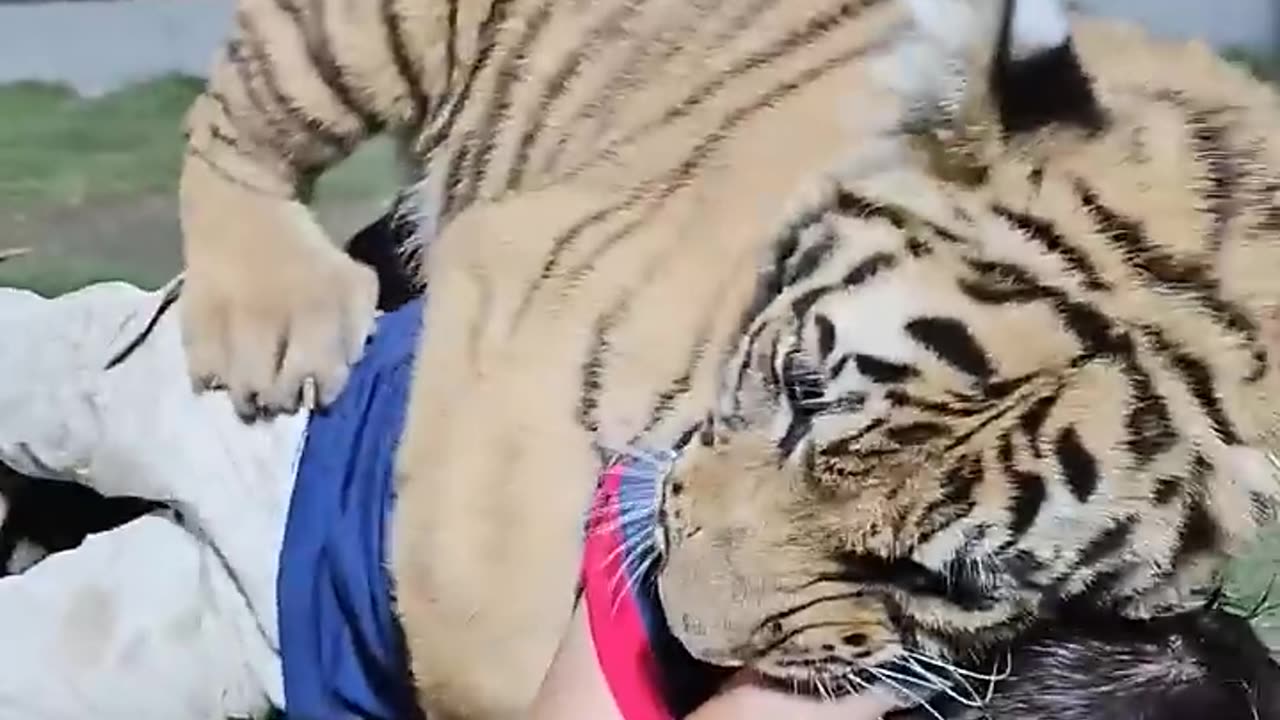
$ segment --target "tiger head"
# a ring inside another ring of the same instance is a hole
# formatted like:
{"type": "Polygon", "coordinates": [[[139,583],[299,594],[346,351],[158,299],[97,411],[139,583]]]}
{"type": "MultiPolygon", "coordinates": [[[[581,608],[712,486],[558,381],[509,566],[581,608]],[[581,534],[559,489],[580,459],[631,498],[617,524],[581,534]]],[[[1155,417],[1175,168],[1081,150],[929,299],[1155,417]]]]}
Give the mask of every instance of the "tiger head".
{"type": "MultiPolygon", "coordinates": [[[[1098,42],[1078,33],[1054,0],[911,0],[915,23],[886,65],[904,103],[882,146],[893,151],[859,150],[855,161],[902,193],[899,204],[841,194],[835,183],[813,194],[780,234],[733,353],[726,359],[716,406],[690,434],[662,485],[658,539],[663,555],[658,587],[673,632],[694,656],[717,665],[744,666],[787,687],[826,693],[896,682],[908,694],[949,668],[999,650],[1063,596],[1060,588],[1032,587],[1008,550],[1018,497],[987,477],[1007,449],[994,446],[987,431],[1013,415],[983,415],[955,374],[987,380],[986,395],[1017,403],[1030,378],[993,375],[989,359],[958,322],[922,316],[901,327],[879,317],[914,301],[907,286],[887,281],[842,301],[802,280],[841,266],[836,282],[847,288],[896,272],[894,253],[867,252],[879,246],[901,248],[913,232],[947,243],[948,229],[927,219],[947,199],[980,193],[985,185],[1011,182],[1001,163],[1033,169],[1071,152],[1105,156],[1143,130],[1141,111],[1103,91],[1084,68],[1098,42]],[[941,349],[951,367],[944,373],[893,359],[903,331],[916,341],[941,349]],[[884,220],[861,234],[835,233],[817,217],[840,204],[848,214],[884,220]],[[856,240],[861,263],[840,265],[836,260],[856,240]],[[909,163],[917,185],[900,181],[900,164],[909,163]],[[879,355],[848,350],[869,344],[885,349],[879,355]],[[966,418],[949,426],[947,413],[966,418]]],[[[1128,175],[1121,155],[1109,165],[1160,208],[1162,188],[1201,182],[1190,163],[1148,162],[1128,175]]],[[[1188,74],[1206,67],[1258,95],[1267,93],[1198,46],[1176,46],[1189,52],[1188,74]]],[[[1070,541],[1062,530],[1060,554],[1078,558],[1087,534],[1070,541]]],[[[1142,102],[1179,102],[1146,86],[1142,102]]],[[[1029,335],[1025,355],[1054,352],[1029,335]]],[[[1178,74],[1166,72],[1161,82],[1177,89],[1178,74]]],[[[1072,449],[1065,438],[1059,445],[1065,464],[1072,449]]],[[[1126,29],[1116,36],[1153,42],[1126,29]]]]}

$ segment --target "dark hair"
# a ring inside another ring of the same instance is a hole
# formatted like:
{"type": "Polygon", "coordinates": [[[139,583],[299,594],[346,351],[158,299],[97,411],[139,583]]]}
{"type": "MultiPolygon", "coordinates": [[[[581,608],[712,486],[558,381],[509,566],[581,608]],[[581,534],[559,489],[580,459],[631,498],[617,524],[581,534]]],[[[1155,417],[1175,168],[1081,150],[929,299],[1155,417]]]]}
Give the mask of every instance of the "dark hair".
{"type": "MultiPolygon", "coordinates": [[[[1280,669],[1245,618],[1213,604],[1177,615],[1141,621],[1122,620],[1115,617],[1078,617],[1036,630],[1010,652],[1011,669],[981,710],[953,702],[932,704],[944,718],[959,720],[990,718],[997,720],[1251,720],[1280,718],[1280,669]]],[[[937,717],[920,707],[890,716],[895,720],[932,720],[937,717]]]]}

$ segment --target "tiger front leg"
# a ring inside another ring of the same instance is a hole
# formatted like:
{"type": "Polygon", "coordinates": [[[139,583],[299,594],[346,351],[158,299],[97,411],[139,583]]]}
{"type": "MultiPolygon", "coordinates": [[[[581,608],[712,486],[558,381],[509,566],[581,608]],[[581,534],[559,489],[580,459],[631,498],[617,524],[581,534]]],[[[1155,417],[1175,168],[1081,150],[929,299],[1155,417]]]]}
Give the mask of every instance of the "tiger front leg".
{"type": "Polygon", "coordinates": [[[424,0],[350,3],[339,0],[238,0],[235,28],[214,64],[206,90],[195,102],[187,118],[188,142],[179,193],[187,276],[183,325],[189,369],[197,387],[225,387],[244,417],[297,409],[308,381],[314,382],[318,402],[323,405],[337,396],[372,327],[377,291],[375,275],[343,255],[327,237],[305,205],[313,181],[375,134],[390,131],[402,138],[417,138],[439,108],[448,106],[453,78],[466,70],[473,51],[450,53],[446,48],[467,47],[463,37],[476,32],[482,17],[469,2],[460,18],[451,18],[447,3],[424,0]]]}
{"type": "Polygon", "coordinates": [[[379,284],[373,272],[334,247],[305,206],[298,201],[261,193],[226,180],[198,157],[191,158],[184,170],[180,187],[186,262],[183,315],[183,338],[190,371],[196,389],[227,388],[239,415],[248,418],[275,411],[292,412],[301,405],[303,384],[312,380],[318,404],[330,404],[344,385],[350,366],[359,358],[374,319],[379,284]]]}

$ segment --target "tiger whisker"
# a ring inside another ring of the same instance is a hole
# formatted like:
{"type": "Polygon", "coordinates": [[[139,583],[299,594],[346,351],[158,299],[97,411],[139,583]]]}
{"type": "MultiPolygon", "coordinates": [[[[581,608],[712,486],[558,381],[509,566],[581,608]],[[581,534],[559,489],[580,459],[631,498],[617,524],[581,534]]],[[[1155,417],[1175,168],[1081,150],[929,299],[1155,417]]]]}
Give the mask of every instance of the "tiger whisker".
{"type": "Polygon", "coordinates": [[[623,556],[623,560],[619,565],[618,570],[609,583],[609,590],[614,599],[612,605],[611,614],[616,614],[621,605],[624,594],[621,590],[620,583],[625,580],[627,589],[635,588],[635,579],[639,576],[631,571],[640,558],[640,565],[644,565],[644,557],[647,552],[651,556],[656,546],[651,538],[647,538],[630,552],[623,556]]]}
{"type": "Polygon", "coordinates": [[[967,681],[961,678],[960,683],[968,694],[964,694],[957,690],[954,684],[922,667],[914,659],[908,658],[904,661],[897,661],[901,664],[905,664],[908,669],[933,684],[936,690],[947,695],[956,701],[968,707],[978,708],[984,705],[974,689],[967,681]]]}
{"type": "Polygon", "coordinates": [[[655,514],[653,507],[646,505],[624,508],[620,508],[616,516],[612,513],[595,518],[593,532],[600,532],[602,527],[606,530],[614,530],[621,526],[651,519],[655,514]]]}
{"type": "Polygon", "coordinates": [[[880,668],[870,667],[867,671],[883,682],[917,703],[933,716],[937,720],[946,720],[946,718],[927,701],[915,693],[902,686],[890,678],[884,677],[880,668]]]}
{"type": "Polygon", "coordinates": [[[1013,664],[1012,651],[1007,651],[1005,657],[1006,662],[1004,671],[998,674],[993,671],[987,690],[985,698],[985,702],[989,703],[994,695],[996,682],[1002,679],[1006,679],[1011,674],[1013,664]]]}
{"type": "MultiPolygon", "coordinates": [[[[899,681],[919,686],[937,692],[945,692],[948,688],[947,684],[936,678],[932,679],[916,676],[906,672],[898,672],[879,665],[876,669],[885,677],[890,677],[899,681]]],[[[956,697],[957,700],[963,701],[960,697],[956,697]]]]}
{"type": "MultiPolygon", "coordinates": [[[[978,692],[969,681],[962,669],[950,663],[931,658],[933,667],[938,668],[950,675],[964,690],[973,702],[981,705],[978,692]]],[[[933,673],[923,666],[920,659],[914,654],[909,653],[905,656],[905,661],[910,663],[914,670],[926,676],[934,677],[933,673]]],[[[939,682],[945,682],[944,678],[939,678],[939,682]]]]}
{"type": "Polygon", "coordinates": [[[814,687],[825,703],[834,701],[834,696],[826,685],[821,674],[815,673],[810,673],[809,681],[814,687]]]}
{"type": "Polygon", "coordinates": [[[588,523],[593,530],[605,525],[615,527],[622,522],[633,522],[646,519],[646,517],[655,515],[654,508],[647,505],[636,505],[625,507],[620,507],[607,511],[602,511],[588,518],[588,523]]]}
{"type": "Polygon", "coordinates": [[[635,538],[628,538],[611,550],[602,561],[604,565],[608,565],[622,557],[621,565],[625,566],[633,551],[639,546],[653,544],[653,540],[652,536],[646,535],[635,538]]]}
{"type": "Polygon", "coordinates": [[[1249,613],[1244,616],[1251,621],[1257,619],[1261,613],[1270,608],[1274,608],[1275,604],[1269,602],[1277,580],[1277,575],[1273,574],[1270,579],[1267,586],[1249,613]]]}
{"type": "Polygon", "coordinates": [[[611,503],[602,507],[589,518],[598,522],[615,520],[617,516],[630,517],[642,520],[646,515],[655,515],[657,510],[656,503],[646,500],[630,500],[625,502],[611,503]]]}
{"type": "Polygon", "coordinates": [[[998,673],[981,673],[963,668],[924,654],[912,651],[904,651],[904,655],[925,663],[946,669],[960,676],[988,682],[994,679],[998,680],[1008,678],[1008,672],[998,673]]]}

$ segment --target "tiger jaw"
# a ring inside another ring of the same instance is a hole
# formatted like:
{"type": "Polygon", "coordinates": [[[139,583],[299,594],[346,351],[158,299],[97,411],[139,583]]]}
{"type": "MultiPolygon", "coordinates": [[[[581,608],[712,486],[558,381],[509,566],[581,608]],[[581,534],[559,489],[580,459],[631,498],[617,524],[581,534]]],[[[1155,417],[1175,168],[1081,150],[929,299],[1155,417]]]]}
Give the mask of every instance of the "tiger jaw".
{"type": "Polygon", "coordinates": [[[819,678],[833,680],[892,659],[902,644],[887,616],[884,594],[840,579],[840,567],[833,561],[835,537],[823,519],[794,509],[805,505],[787,491],[797,482],[787,468],[761,454],[712,452],[696,446],[685,450],[664,483],[657,534],[666,542],[657,586],[673,632],[693,656],[719,666],[745,667],[782,682],[819,678]],[[786,520],[762,523],[764,517],[786,520]]]}

